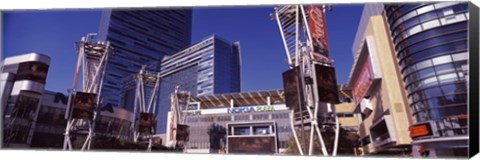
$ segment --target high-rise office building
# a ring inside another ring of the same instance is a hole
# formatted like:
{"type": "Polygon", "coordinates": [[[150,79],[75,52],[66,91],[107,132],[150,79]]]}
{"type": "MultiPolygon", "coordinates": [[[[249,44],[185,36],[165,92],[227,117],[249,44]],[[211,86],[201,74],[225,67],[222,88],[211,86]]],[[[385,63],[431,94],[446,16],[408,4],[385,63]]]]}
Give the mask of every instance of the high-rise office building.
{"type": "Polygon", "coordinates": [[[442,2],[440,3],[415,3],[402,5],[398,4],[385,5],[385,10],[396,52],[396,56],[406,88],[412,114],[416,119],[417,123],[410,125],[410,135],[413,139],[412,143],[414,154],[432,157],[467,156],[468,152],[468,137],[467,95],[468,55],[467,38],[469,13],[467,3],[459,2],[442,2]]]}
{"type": "MultiPolygon", "coordinates": [[[[158,102],[156,111],[157,119],[156,134],[165,134],[166,130],[167,113],[170,111],[170,96],[175,90],[176,86],[179,86],[179,90],[188,91],[193,96],[216,94],[225,93],[240,92],[241,65],[240,56],[240,42],[235,42],[231,43],[215,35],[212,35],[193,45],[181,51],[170,56],[166,56],[162,61],[152,64],[160,66],[160,72],[161,76],[158,102]]],[[[128,78],[123,80],[122,102],[128,110],[133,111],[133,105],[135,94],[135,84],[131,83],[132,79],[128,78]]],[[[154,87],[151,86],[146,88],[149,90],[154,87]]]]}
{"type": "Polygon", "coordinates": [[[170,109],[170,94],[174,92],[175,86],[178,85],[180,90],[188,91],[193,95],[204,95],[225,93],[240,92],[241,82],[241,77],[240,42],[235,42],[231,43],[217,36],[213,35],[183,50],[161,61],[161,71],[162,79],[160,87],[159,102],[157,109],[157,120],[162,123],[157,123],[156,134],[161,134],[166,132],[166,125],[167,117],[167,113],[170,109]]]}
{"type": "MultiPolygon", "coordinates": [[[[109,103],[114,106],[120,106],[121,80],[126,77],[138,72],[144,64],[151,64],[162,59],[165,55],[170,55],[188,46],[191,40],[191,23],[192,13],[191,9],[156,9],[126,10],[115,9],[103,11],[100,24],[98,39],[104,41],[109,41],[114,50],[114,55],[110,57],[107,66],[103,89],[102,92],[104,106],[109,103]]],[[[158,70],[159,65],[148,65],[154,70],[158,70]]]]}

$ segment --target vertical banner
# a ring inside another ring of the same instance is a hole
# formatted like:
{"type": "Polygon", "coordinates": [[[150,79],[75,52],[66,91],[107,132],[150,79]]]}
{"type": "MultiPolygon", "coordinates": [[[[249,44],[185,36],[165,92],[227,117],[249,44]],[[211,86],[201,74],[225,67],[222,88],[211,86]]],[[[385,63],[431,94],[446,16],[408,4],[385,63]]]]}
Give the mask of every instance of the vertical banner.
{"type": "Polygon", "coordinates": [[[312,5],[308,7],[308,20],[310,31],[310,33],[312,37],[312,41],[314,53],[314,60],[320,60],[320,61],[324,60],[329,61],[328,44],[327,37],[325,20],[325,16],[323,10],[323,6],[319,5],[312,5]]]}

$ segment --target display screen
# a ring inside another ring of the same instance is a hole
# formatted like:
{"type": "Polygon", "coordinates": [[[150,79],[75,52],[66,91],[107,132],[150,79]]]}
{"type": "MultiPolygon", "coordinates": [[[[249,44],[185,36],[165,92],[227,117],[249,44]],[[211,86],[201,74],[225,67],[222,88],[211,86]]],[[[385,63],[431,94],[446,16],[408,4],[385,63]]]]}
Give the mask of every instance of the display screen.
{"type": "Polygon", "coordinates": [[[138,132],[143,133],[148,133],[152,134],[154,129],[155,123],[155,115],[152,113],[147,113],[141,112],[143,113],[140,113],[139,123],[138,132]]]}
{"type": "Polygon", "coordinates": [[[414,138],[426,136],[433,135],[432,133],[432,129],[431,128],[430,123],[424,123],[426,124],[421,124],[414,126],[410,126],[409,129],[410,134],[409,134],[411,138],[414,138]]]}
{"type": "Polygon", "coordinates": [[[89,120],[93,120],[94,111],[97,104],[96,100],[97,96],[96,94],[90,93],[81,92],[77,92],[75,95],[73,102],[73,109],[72,118],[79,119],[89,120]]]}
{"type": "Polygon", "coordinates": [[[228,152],[231,153],[239,153],[246,154],[244,153],[261,154],[272,154],[276,153],[275,138],[276,137],[270,136],[266,137],[229,137],[228,140],[228,152]]]}
{"type": "MultiPolygon", "coordinates": [[[[293,109],[295,113],[299,112],[300,110],[300,106],[305,107],[304,103],[303,102],[303,93],[302,89],[301,84],[300,70],[298,66],[294,68],[289,70],[283,73],[283,80],[285,97],[286,105],[288,108],[293,109]]],[[[303,108],[304,111],[307,108],[303,108]]]]}
{"type": "Polygon", "coordinates": [[[334,104],[339,103],[338,94],[338,90],[336,78],[335,69],[332,67],[321,65],[315,65],[316,76],[317,80],[317,84],[319,95],[319,100],[322,102],[326,102],[334,104]]]}
{"type": "Polygon", "coordinates": [[[177,132],[176,139],[178,141],[187,141],[189,136],[189,126],[187,125],[178,124],[177,126],[177,130],[176,134],[177,132]]]}
{"type": "Polygon", "coordinates": [[[36,62],[23,62],[25,63],[20,63],[18,68],[17,75],[17,80],[29,80],[44,84],[45,84],[46,79],[49,67],[47,64],[36,62]]]}

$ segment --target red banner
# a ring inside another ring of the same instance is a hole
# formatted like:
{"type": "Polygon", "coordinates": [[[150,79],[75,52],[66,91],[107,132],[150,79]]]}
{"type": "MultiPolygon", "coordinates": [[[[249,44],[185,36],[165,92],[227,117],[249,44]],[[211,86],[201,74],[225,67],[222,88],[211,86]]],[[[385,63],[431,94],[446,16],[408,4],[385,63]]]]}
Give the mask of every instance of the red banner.
{"type": "Polygon", "coordinates": [[[308,7],[308,17],[310,32],[312,37],[314,54],[314,59],[317,60],[329,60],[328,45],[326,29],[325,18],[323,10],[323,7],[320,5],[315,6],[313,5],[308,7]]]}
{"type": "Polygon", "coordinates": [[[372,73],[368,59],[367,58],[364,62],[357,79],[355,83],[354,84],[353,90],[352,90],[355,103],[357,104],[360,102],[368,88],[372,83],[372,73]]]}

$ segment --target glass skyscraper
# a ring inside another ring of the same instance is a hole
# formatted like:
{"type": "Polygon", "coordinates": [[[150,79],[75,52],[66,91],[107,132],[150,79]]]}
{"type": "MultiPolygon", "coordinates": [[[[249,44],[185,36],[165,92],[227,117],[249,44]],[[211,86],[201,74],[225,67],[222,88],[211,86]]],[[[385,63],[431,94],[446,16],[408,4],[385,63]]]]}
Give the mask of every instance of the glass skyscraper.
{"type": "Polygon", "coordinates": [[[418,123],[411,125],[410,135],[413,139],[412,146],[424,148],[432,157],[453,156],[466,156],[468,151],[467,101],[468,49],[467,42],[468,22],[469,16],[467,3],[457,2],[444,2],[440,3],[416,3],[401,5],[385,5],[385,11],[389,24],[398,60],[406,87],[412,113],[418,123]],[[411,132],[415,130],[422,132],[411,132]]]}
{"type": "Polygon", "coordinates": [[[103,89],[102,88],[103,104],[105,105],[109,103],[114,106],[120,106],[121,80],[126,77],[138,72],[142,66],[149,64],[150,69],[154,70],[158,70],[159,66],[155,64],[165,56],[170,55],[188,46],[191,40],[191,23],[192,13],[191,9],[150,9],[146,8],[139,10],[131,10],[133,9],[124,10],[116,9],[103,11],[102,13],[98,37],[99,40],[110,42],[115,51],[114,55],[110,57],[107,66],[103,89]]]}
{"type": "Polygon", "coordinates": [[[159,101],[157,108],[157,125],[156,129],[158,134],[162,134],[166,132],[167,113],[170,111],[170,96],[174,91],[177,84],[180,90],[188,91],[195,96],[225,93],[240,92],[241,82],[241,75],[240,42],[235,42],[231,43],[217,36],[213,35],[179,52],[167,57],[160,62],[160,72],[162,77],[160,86],[159,101]]]}

